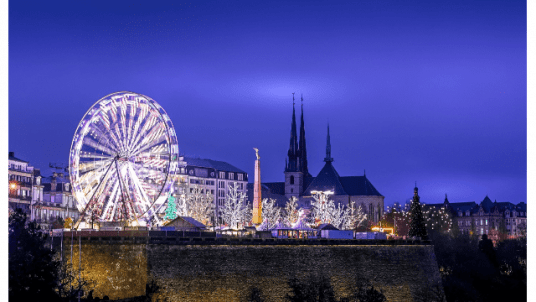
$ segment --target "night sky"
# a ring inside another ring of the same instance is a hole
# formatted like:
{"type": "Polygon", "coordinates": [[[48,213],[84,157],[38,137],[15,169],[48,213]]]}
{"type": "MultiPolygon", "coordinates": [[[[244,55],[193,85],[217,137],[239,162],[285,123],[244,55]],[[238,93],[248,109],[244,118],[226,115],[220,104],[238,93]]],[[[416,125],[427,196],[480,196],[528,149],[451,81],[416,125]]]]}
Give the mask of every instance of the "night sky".
{"type": "Polygon", "coordinates": [[[50,176],[49,162],[67,165],[72,138],[78,124],[90,106],[107,94],[125,90],[137,92],[153,98],[167,111],[176,128],[180,154],[225,161],[249,173],[252,183],[256,146],[260,151],[263,182],[282,181],[286,155],[289,145],[292,108],[292,91],[296,93],[297,118],[300,113],[299,95],[303,94],[309,170],[314,177],[324,165],[327,123],[330,127],[333,163],[340,176],[366,175],[389,205],[411,198],[416,180],[422,203],[442,203],[446,192],[451,202],[482,201],[486,195],[497,201],[526,202],[527,130],[526,1],[403,1],[368,1],[198,1],[194,2],[130,1],[9,1],[9,150],[50,176]]]}

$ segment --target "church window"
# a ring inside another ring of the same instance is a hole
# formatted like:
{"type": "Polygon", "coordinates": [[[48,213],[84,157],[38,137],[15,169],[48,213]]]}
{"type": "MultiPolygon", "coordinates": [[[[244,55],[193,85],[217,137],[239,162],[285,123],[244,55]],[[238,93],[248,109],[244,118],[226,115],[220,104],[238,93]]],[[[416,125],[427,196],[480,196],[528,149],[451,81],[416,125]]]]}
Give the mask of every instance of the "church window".
{"type": "Polygon", "coordinates": [[[292,174],[290,177],[290,184],[294,184],[294,177],[292,174]]]}

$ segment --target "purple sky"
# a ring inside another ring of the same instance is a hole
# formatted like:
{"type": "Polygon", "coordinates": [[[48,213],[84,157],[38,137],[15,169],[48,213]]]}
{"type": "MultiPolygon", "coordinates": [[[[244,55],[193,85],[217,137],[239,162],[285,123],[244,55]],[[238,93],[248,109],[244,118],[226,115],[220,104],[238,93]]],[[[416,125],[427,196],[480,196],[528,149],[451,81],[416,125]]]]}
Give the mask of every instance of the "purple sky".
{"type": "Polygon", "coordinates": [[[309,170],[315,177],[322,167],[325,154],[326,126],[329,120],[334,165],[341,176],[363,175],[363,171],[385,199],[387,205],[410,198],[416,180],[423,203],[442,202],[446,192],[451,202],[480,201],[487,195],[497,201],[526,202],[527,129],[526,56],[526,1],[395,1],[368,1],[297,2],[289,1],[194,1],[185,3],[152,1],[9,1],[9,149],[49,176],[48,162],[67,164],[72,137],[86,110],[101,97],[116,91],[129,90],[150,96],[162,105],[174,123],[181,153],[229,162],[253,175],[256,146],[261,152],[263,181],[282,181],[286,153],[288,149],[292,108],[292,92],[303,93],[309,170]]]}

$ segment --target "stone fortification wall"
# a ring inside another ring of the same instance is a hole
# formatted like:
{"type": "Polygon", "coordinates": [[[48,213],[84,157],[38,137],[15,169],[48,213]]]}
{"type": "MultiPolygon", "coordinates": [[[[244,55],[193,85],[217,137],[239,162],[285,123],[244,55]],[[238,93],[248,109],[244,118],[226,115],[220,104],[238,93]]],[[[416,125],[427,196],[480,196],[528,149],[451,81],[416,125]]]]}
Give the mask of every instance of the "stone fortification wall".
{"type": "MultiPolygon", "coordinates": [[[[178,240],[159,244],[147,239],[120,238],[97,240],[82,237],[81,277],[92,284],[94,297],[109,296],[111,300],[145,295],[145,284],[153,279],[161,289],[160,293],[171,301],[246,301],[253,288],[259,289],[266,301],[281,301],[290,291],[288,280],[294,278],[306,284],[319,280],[326,280],[332,286],[337,297],[349,297],[355,289],[356,280],[366,281],[383,291],[389,301],[419,301],[425,291],[441,289],[440,277],[432,245],[404,244],[388,241],[372,241],[367,245],[362,241],[324,241],[319,245],[310,240],[302,243],[298,240],[283,242],[271,241],[254,243],[225,241],[220,243],[199,241],[182,242],[178,240]]],[[[71,244],[69,238],[64,238],[61,245],[55,237],[55,246],[63,251],[64,263],[70,263],[71,244]]],[[[75,236],[73,244],[73,268],[78,273],[79,241],[75,236]]],[[[426,301],[433,301],[434,293],[430,292],[426,301]]]]}
{"type": "Polygon", "coordinates": [[[306,283],[322,279],[328,280],[334,289],[336,297],[348,297],[353,293],[357,279],[370,282],[374,287],[382,290],[389,301],[415,301],[417,297],[422,297],[424,290],[434,290],[436,285],[440,285],[440,277],[432,245],[400,246],[359,246],[333,245],[329,246],[311,245],[286,246],[282,245],[244,245],[240,246],[226,245],[148,245],[147,250],[149,278],[156,280],[161,287],[165,296],[169,297],[174,301],[246,301],[253,288],[259,289],[266,301],[281,301],[290,291],[288,280],[294,278],[306,283]]]}

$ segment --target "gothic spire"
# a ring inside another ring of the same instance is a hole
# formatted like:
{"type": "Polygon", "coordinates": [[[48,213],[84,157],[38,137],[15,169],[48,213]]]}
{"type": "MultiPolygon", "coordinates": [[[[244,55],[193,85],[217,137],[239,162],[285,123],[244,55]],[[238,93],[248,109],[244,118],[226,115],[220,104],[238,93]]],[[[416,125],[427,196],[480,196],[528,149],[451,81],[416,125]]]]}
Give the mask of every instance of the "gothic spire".
{"type": "Polygon", "coordinates": [[[303,95],[301,95],[301,121],[300,128],[299,147],[298,151],[299,157],[299,170],[305,175],[303,176],[308,176],[309,174],[308,170],[307,157],[306,143],[305,134],[304,124],[303,105],[303,95]]]}
{"type": "Polygon", "coordinates": [[[327,130],[327,137],[326,154],[326,158],[323,160],[326,162],[332,162],[333,160],[333,158],[331,156],[331,149],[330,138],[329,129],[329,125],[328,123],[327,130]]]}
{"type": "Polygon", "coordinates": [[[291,127],[290,144],[288,152],[288,156],[289,162],[287,171],[289,172],[293,172],[298,171],[298,144],[296,126],[295,109],[294,105],[295,105],[294,93],[292,93],[293,95],[293,110],[291,127]]]}

